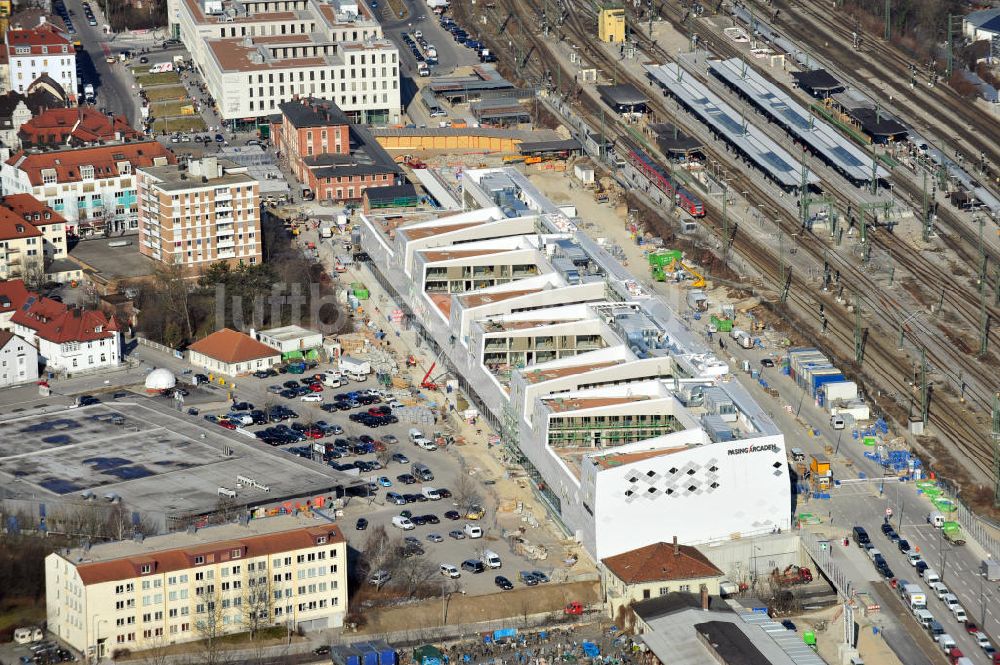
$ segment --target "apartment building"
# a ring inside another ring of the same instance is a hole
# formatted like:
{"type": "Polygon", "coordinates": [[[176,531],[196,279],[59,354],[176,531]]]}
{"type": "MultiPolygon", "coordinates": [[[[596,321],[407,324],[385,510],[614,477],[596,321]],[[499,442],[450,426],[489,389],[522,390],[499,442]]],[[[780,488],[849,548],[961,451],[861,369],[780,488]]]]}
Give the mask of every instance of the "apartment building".
{"type": "Polygon", "coordinates": [[[514,169],[465,170],[462,195],[465,212],[438,218],[362,215],[361,245],[372,260],[376,279],[392,294],[426,343],[457,379],[459,389],[524,465],[538,498],[548,507],[551,519],[599,559],[677,537],[683,545],[708,544],[766,534],[790,527],[790,489],[782,433],[737,382],[727,380],[728,366],[691,334],[680,316],[578,228],[577,224],[514,169]]]}
{"type": "Polygon", "coordinates": [[[38,356],[37,349],[22,338],[7,330],[0,330],[0,388],[38,381],[38,356]]]}
{"type": "Polygon", "coordinates": [[[138,201],[135,169],[152,166],[163,166],[177,163],[174,154],[155,140],[121,144],[113,144],[47,151],[21,150],[11,155],[0,164],[0,183],[3,195],[26,193],[43,202],[66,219],[66,234],[85,236],[107,231],[111,233],[134,232],[138,229],[138,201]]]}
{"type": "Polygon", "coordinates": [[[352,122],[333,101],[311,97],[279,104],[280,115],[271,118],[271,136],[282,161],[289,166],[296,178],[318,199],[336,202],[361,200],[366,188],[393,186],[402,172],[394,160],[367,129],[352,122]]]}
{"type": "Polygon", "coordinates": [[[8,56],[10,84],[11,89],[23,94],[34,81],[45,74],[57,82],[71,101],[75,101],[77,96],[77,84],[76,51],[68,35],[62,32],[42,16],[39,25],[26,29],[11,29],[7,31],[5,48],[8,56]]]}
{"type": "Polygon", "coordinates": [[[401,116],[398,49],[384,37],[367,4],[344,0],[329,3],[318,0],[261,0],[257,1],[211,0],[168,0],[168,10],[171,32],[185,44],[202,74],[224,120],[233,123],[250,122],[277,113],[281,103],[314,95],[332,100],[355,122],[377,124],[398,123],[401,116]]]}
{"type": "Polygon", "coordinates": [[[248,173],[248,168],[224,159],[206,157],[199,160],[191,160],[186,167],[167,165],[140,168],[137,173],[139,200],[139,247],[141,253],[155,260],[170,264],[178,264],[193,270],[216,262],[256,264],[260,262],[262,245],[260,222],[260,183],[248,173]]]}
{"type": "Polygon", "coordinates": [[[36,294],[29,291],[21,279],[0,280],[0,330],[10,330],[13,326],[11,319],[14,313],[22,308],[29,298],[37,298],[36,294]]]}
{"type": "Polygon", "coordinates": [[[88,656],[103,660],[119,649],[135,650],[201,639],[212,632],[215,636],[275,625],[308,630],[340,627],[347,610],[347,544],[338,527],[290,516],[278,516],[127,541],[106,543],[53,553],[45,559],[48,629],[57,637],[88,656]]]}
{"type": "Polygon", "coordinates": [[[39,361],[50,371],[70,373],[118,366],[122,359],[122,336],[120,328],[116,320],[97,310],[86,310],[42,297],[32,301],[12,315],[13,332],[38,348],[39,361]]]}
{"type": "Polygon", "coordinates": [[[67,257],[66,220],[43,203],[28,194],[15,194],[0,199],[0,279],[21,278],[40,283],[44,276],[46,266],[54,260],[67,257]]]}

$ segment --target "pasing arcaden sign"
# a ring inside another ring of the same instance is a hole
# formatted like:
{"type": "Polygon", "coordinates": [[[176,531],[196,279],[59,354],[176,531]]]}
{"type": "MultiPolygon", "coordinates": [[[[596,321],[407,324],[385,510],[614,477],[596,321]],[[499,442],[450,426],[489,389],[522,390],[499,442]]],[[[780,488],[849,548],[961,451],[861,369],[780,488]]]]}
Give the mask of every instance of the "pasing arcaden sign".
{"type": "Polygon", "coordinates": [[[728,456],[748,454],[767,451],[772,452],[778,452],[778,448],[776,444],[764,444],[760,445],[753,445],[740,448],[728,449],[728,456]]]}

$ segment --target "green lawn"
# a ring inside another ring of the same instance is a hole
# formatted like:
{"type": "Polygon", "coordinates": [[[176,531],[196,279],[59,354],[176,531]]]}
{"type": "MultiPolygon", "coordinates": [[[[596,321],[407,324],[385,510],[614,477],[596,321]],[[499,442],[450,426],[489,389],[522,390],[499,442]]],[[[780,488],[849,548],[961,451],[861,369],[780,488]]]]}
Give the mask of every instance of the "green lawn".
{"type": "Polygon", "coordinates": [[[169,100],[185,100],[190,99],[186,90],[182,85],[176,85],[174,86],[159,86],[147,88],[145,90],[147,98],[151,103],[169,100]]]}
{"type": "Polygon", "coordinates": [[[163,72],[151,74],[148,69],[138,68],[133,70],[137,83],[143,87],[172,84],[180,84],[180,78],[176,72],[163,72]]]}
{"type": "Polygon", "coordinates": [[[169,133],[178,132],[204,132],[208,129],[201,116],[195,116],[187,116],[167,118],[159,117],[153,122],[153,129],[156,133],[165,131],[169,133]]]}
{"type": "Polygon", "coordinates": [[[150,103],[150,113],[156,117],[162,117],[185,116],[181,108],[193,105],[193,101],[183,97],[183,99],[177,100],[154,102],[150,103]]]}

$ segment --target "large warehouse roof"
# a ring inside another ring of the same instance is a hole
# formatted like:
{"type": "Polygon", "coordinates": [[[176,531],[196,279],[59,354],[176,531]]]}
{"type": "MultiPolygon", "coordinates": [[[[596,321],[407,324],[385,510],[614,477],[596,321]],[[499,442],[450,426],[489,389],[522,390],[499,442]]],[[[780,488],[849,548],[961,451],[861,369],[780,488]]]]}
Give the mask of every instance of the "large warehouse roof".
{"type": "MultiPolygon", "coordinates": [[[[738,148],[771,177],[787,188],[801,185],[803,165],[758,128],[743,119],[739,113],[675,63],[669,63],[664,65],[644,65],[649,76],[670,92],[688,108],[738,148]]],[[[807,173],[807,183],[816,184],[820,179],[811,171],[807,173]]]]}
{"type": "MultiPolygon", "coordinates": [[[[741,60],[733,58],[721,61],[710,61],[709,68],[714,74],[728,85],[741,93],[800,140],[807,144],[833,166],[853,180],[870,182],[872,178],[872,157],[823,121],[819,120],[787,93],[741,60]]],[[[877,168],[877,178],[887,177],[888,173],[884,168],[877,168]]]]}

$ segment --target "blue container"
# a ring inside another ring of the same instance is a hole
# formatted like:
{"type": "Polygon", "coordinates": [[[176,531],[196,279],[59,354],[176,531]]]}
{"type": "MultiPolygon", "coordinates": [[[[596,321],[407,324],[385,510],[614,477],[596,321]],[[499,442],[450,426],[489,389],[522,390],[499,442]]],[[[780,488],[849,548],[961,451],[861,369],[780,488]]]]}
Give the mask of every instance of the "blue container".
{"type": "Polygon", "coordinates": [[[376,649],[367,648],[362,651],[362,661],[363,665],[379,665],[379,653],[376,649]]]}
{"type": "Polygon", "coordinates": [[[379,665],[397,665],[397,657],[396,653],[392,648],[382,647],[379,651],[379,665]]]}

